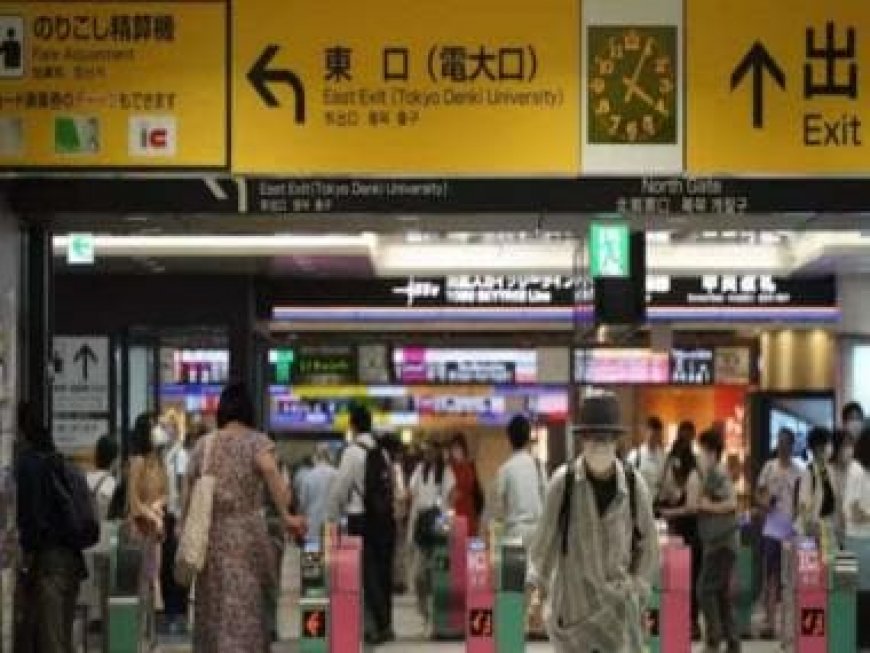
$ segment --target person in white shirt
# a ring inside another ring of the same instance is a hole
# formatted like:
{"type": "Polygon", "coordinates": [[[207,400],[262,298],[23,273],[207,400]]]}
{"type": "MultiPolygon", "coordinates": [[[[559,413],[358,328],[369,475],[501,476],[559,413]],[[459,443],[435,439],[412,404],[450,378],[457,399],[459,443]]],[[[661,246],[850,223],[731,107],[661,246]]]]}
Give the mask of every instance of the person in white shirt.
{"type": "Polygon", "coordinates": [[[424,451],[424,459],[416,468],[411,477],[408,487],[411,503],[408,536],[408,545],[412,552],[413,583],[416,595],[418,610],[424,621],[424,637],[431,637],[431,616],[429,606],[432,589],[432,551],[415,541],[418,519],[433,509],[438,509],[444,514],[449,513],[453,503],[455,484],[455,477],[450,466],[444,462],[443,446],[433,442],[427,445],[424,451]]]}
{"type": "Polygon", "coordinates": [[[651,496],[658,497],[661,488],[665,467],[666,453],[664,447],[664,430],[662,422],[658,417],[652,415],[647,422],[646,442],[630,452],[627,458],[627,463],[636,469],[644,479],[651,496]]]}
{"type": "Polygon", "coordinates": [[[513,450],[511,458],[501,466],[497,474],[491,518],[502,523],[505,537],[519,537],[527,547],[530,546],[543,512],[543,506],[547,483],[546,475],[540,462],[530,454],[531,426],[527,418],[518,414],[510,422],[507,429],[507,436],[513,450]]]}
{"type": "Polygon", "coordinates": [[[845,514],[844,509],[846,484],[848,473],[854,458],[854,438],[844,429],[838,429],[833,434],[832,440],[833,444],[829,467],[831,475],[836,504],[835,509],[835,532],[840,546],[845,546],[845,514]]]}
{"type": "MultiPolygon", "coordinates": [[[[372,417],[368,409],[360,405],[353,405],[350,411],[350,434],[352,442],[344,451],[337,475],[331,484],[332,488],[326,512],[328,521],[336,522],[343,515],[347,518],[347,534],[361,537],[363,542],[363,577],[366,617],[366,642],[371,645],[378,645],[395,638],[392,619],[392,573],[395,542],[395,523],[391,506],[388,522],[380,522],[380,516],[366,514],[366,505],[371,506],[377,502],[373,496],[366,497],[366,476],[369,455],[383,455],[385,469],[392,470],[392,463],[386,450],[372,436],[372,417]]],[[[388,495],[381,497],[392,505],[394,489],[391,473],[385,491],[388,495]]]]}
{"type": "Polygon", "coordinates": [[[327,444],[321,443],[316,446],[314,457],[314,467],[299,481],[299,503],[302,514],[306,517],[308,525],[308,534],[312,536],[320,536],[326,517],[327,505],[333,483],[338,473],[332,464],[330,451],[327,444]]]}
{"type": "MultiPolygon", "coordinates": [[[[108,520],[109,507],[117,486],[114,468],[119,451],[116,441],[108,436],[103,436],[97,442],[95,452],[96,470],[87,473],[87,483],[97,509],[97,516],[102,524],[108,520]]],[[[82,584],[81,595],[82,602],[89,607],[89,614],[92,621],[99,621],[103,619],[99,587],[101,582],[96,573],[95,554],[107,551],[109,546],[109,530],[101,525],[101,539],[99,543],[85,552],[85,560],[88,571],[88,579],[82,584]]]]}
{"type": "Polygon", "coordinates": [[[762,594],[766,610],[764,630],[765,637],[770,638],[774,636],[777,612],[782,596],[782,550],[783,542],[794,534],[793,525],[796,515],[798,483],[804,469],[792,458],[796,436],[793,431],[784,427],[778,434],[777,449],[777,456],[766,463],[762,470],[757,484],[756,501],[766,515],[762,539],[763,577],[764,581],[762,594]]]}

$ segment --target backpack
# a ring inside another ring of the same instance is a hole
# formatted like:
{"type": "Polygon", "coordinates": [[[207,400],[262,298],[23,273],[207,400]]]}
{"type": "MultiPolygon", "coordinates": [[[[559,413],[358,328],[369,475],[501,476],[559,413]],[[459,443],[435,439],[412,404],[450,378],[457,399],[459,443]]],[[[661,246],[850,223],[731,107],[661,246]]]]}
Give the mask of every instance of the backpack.
{"type": "Polygon", "coordinates": [[[377,528],[387,525],[392,525],[394,521],[394,489],[393,468],[382,447],[376,445],[370,448],[359,444],[366,452],[364,480],[364,487],[362,493],[366,522],[377,528]]]}
{"type": "MultiPolygon", "coordinates": [[[[568,555],[569,535],[573,493],[576,480],[574,466],[569,463],[566,475],[562,501],[559,514],[559,526],[561,533],[561,549],[563,557],[568,555]]],[[[631,465],[621,463],[624,471],[628,488],[630,515],[633,528],[632,532],[631,551],[632,561],[636,560],[639,554],[641,541],[643,537],[638,526],[637,515],[636,481],[635,472],[631,465]]]]}
{"type": "Polygon", "coordinates": [[[85,550],[97,544],[100,539],[100,526],[93,496],[84,475],[81,470],[58,454],[54,454],[46,458],[48,473],[45,480],[54,541],[77,551],[85,550]]]}

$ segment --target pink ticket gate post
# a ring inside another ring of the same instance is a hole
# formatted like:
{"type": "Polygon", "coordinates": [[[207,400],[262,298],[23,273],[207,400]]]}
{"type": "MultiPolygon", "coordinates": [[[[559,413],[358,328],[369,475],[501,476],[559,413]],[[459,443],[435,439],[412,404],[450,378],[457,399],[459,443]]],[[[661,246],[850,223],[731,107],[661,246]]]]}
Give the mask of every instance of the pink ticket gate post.
{"type": "Polygon", "coordinates": [[[452,628],[460,633],[464,633],[467,575],[468,563],[468,523],[465,517],[454,517],[450,538],[450,567],[451,585],[450,620],[452,628]]]}
{"type": "Polygon", "coordinates": [[[494,582],[489,555],[483,540],[478,537],[468,541],[467,556],[467,592],[465,626],[466,630],[466,653],[496,653],[494,615],[495,599],[494,582]]]}
{"type": "Polygon", "coordinates": [[[795,616],[794,620],[796,648],[796,653],[827,653],[828,624],[827,603],[827,571],[816,542],[811,539],[802,539],[796,544],[795,587],[795,616]]]}
{"type": "Polygon", "coordinates": [[[343,535],[333,541],[329,557],[330,573],[330,618],[329,622],[330,636],[330,649],[332,653],[352,653],[361,651],[363,636],[362,567],[362,538],[343,535]]]}
{"type": "Polygon", "coordinates": [[[692,583],[692,564],[691,549],[678,540],[668,540],[662,551],[662,559],[659,628],[661,651],[669,653],[691,653],[691,599],[693,590],[692,583]]]}

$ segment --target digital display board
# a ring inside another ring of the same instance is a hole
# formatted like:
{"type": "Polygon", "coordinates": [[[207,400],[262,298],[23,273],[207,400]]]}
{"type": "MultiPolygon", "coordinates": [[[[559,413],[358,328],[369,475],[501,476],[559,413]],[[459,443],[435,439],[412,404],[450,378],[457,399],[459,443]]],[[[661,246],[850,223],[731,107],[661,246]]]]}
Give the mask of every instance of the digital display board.
{"type": "Polygon", "coordinates": [[[402,347],[393,349],[393,363],[395,379],[398,383],[417,384],[530,384],[538,381],[538,365],[536,350],[490,349],[439,349],[419,347],[402,347]]]}

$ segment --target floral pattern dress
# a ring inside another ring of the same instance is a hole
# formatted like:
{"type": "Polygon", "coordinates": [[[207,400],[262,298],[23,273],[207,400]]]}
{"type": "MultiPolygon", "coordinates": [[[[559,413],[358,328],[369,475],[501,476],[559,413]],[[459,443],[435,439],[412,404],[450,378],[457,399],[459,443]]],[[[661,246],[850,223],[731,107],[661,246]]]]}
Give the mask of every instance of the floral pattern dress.
{"type": "MultiPolygon", "coordinates": [[[[277,570],[275,552],[269,540],[264,512],[264,481],[256,466],[255,459],[260,454],[274,449],[273,443],[262,433],[250,432],[243,434],[220,433],[216,435],[209,461],[209,472],[216,476],[212,521],[205,569],[196,579],[195,599],[194,653],[263,653],[269,651],[269,642],[267,597],[276,580],[277,570]]],[[[202,474],[205,446],[202,440],[194,451],[190,472],[193,480],[202,474]]]]}

